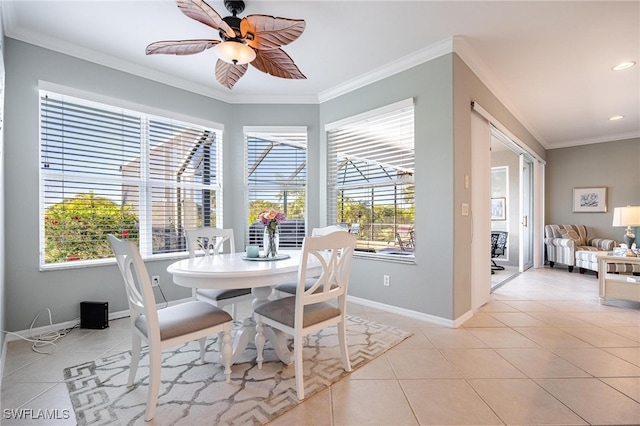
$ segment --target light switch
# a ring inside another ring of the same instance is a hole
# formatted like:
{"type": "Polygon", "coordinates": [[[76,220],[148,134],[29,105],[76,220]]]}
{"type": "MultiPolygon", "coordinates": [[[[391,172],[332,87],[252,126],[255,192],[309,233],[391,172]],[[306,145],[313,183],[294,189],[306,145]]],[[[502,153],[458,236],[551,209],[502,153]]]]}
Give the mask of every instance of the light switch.
{"type": "Polygon", "coordinates": [[[468,216],[469,214],[469,205],[466,203],[462,203],[461,208],[461,214],[464,216],[468,216]]]}
{"type": "Polygon", "coordinates": [[[469,189],[470,185],[470,180],[469,175],[465,175],[464,179],[464,183],[465,189],[469,189]]]}

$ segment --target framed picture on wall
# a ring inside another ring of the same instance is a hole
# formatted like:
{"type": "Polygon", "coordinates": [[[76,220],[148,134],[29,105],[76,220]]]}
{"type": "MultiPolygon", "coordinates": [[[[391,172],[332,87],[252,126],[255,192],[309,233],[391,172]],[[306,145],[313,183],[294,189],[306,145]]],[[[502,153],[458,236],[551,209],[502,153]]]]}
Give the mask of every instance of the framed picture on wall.
{"type": "Polygon", "coordinates": [[[607,187],[593,187],[591,188],[574,188],[573,193],[573,212],[607,212],[606,197],[607,187]]]}
{"type": "Polygon", "coordinates": [[[498,198],[491,198],[491,220],[495,221],[500,220],[506,220],[506,197],[500,197],[498,198]]]}

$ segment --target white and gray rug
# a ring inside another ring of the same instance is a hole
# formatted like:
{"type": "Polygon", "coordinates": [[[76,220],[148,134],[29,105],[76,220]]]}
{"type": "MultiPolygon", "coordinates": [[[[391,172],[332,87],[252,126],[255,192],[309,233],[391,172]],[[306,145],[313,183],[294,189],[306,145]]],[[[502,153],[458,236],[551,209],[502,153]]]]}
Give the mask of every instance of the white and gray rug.
{"type": "MultiPolygon", "coordinates": [[[[265,361],[261,370],[257,369],[255,348],[251,346],[246,350],[239,362],[232,366],[231,383],[226,383],[221,366],[217,361],[219,355],[215,339],[209,339],[205,363],[199,362],[199,346],[193,342],[163,353],[162,381],[155,418],[150,422],[144,421],[148,381],[148,355],[144,353],[139,366],[134,387],[126,388],[126,382],[129,370],[130,352],[119,353],[65,369],[64,374],[78,425],[193,425],[197,424],[220,425],[255,425],[264,424],[299,404],[296,394],[293,363],[289,367],[280,362],[268,344],[265,350],[265,361]]],[[[340,358],[336,328],[330,327],[308,338],[304,350],[305,390],[306,399],[349,374],[343,370],[340,358]]],[[[379,356],[411,335],[403,330],[354,317],[348,317],[348,340],[350,359],[354,370],[379,356]]]]}

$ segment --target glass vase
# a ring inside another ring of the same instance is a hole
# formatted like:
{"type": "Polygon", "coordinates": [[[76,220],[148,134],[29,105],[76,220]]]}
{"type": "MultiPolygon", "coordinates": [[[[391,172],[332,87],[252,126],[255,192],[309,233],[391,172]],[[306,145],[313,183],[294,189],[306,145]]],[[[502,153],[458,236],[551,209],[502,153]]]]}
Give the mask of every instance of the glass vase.
{"type": "Polygon", "coordinates": [[[263,239],[263,244],[265,256],[266,257],[276,258],[279,244],[279,233],[278,229],[274,230],[269,227],[265,227],[263,239]]]}

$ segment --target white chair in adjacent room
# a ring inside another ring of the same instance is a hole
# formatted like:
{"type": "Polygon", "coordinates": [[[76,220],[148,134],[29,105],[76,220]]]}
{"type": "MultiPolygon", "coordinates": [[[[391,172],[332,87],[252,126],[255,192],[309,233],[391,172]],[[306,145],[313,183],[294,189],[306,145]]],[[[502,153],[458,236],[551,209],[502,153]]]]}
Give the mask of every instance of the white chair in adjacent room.
{"type": "Polygon", "coordinates": [[[333,232],[324,236],[306,237],[303,242],[302,253],[299,266],[297,291],[295,296],[280,298],[257,306],[254,311],[257,333],[255,338],[258,368],[262,368],[263,350],[265,342],[264,327],[268,326],[293,336],[296,389],[299,400],[304,399],[303,362],[303,337],[330,326],[337,326],[342,363],[345,371],[351,371],[346,335],[346,299],[353,254],[357,241],[356,235],[345,232],[333,232]],[[307,267],[312,260],[321,264],[323,270],[319,277],[313,278],[314,284],[306,288],[308,282],[307,267]]]}
{"type": "MultiPolygon", "coordinates": [[[[201,227],[194,229],[189,229],[185,230],[186,242],[190,257],[193,258],[197,255],[197,250],[202,250],[205,256],[216,255],[222,253],[224,244],[228,241],[230,253],[234,253],[235,249],[234,234],[233,229],[223,229],[212,227],[201,227]]],[[[195,300],[202,300],[221,308],[228,305],[232,305],[232,316],[235,321],[237,318],[237,303],[246,300],[253,300],[254,298],[249,287],[239,289],[193,289],[193,295],[195,300]]]]}
{"type": "Polygon", "coordinates": [[[112,235],[108,235],[109,240],[125,284],[130,313],[132,336],[132,351],[130,369],[127,386],[131,387],[134,381],[141,353],[142,341],[148,345],[149,361],[149,384],[145,420],[149,421],[154,417],[160,385],[162,362],[162,351],[167,348],[193,341],[198,339],[200,346],[200,360],[204,361],[206,336],[220,335],[222,340],[221,355],[226,381],[230,383],[232,349],[230,332],[233,326],[232,318],[227,312],[206,302],[198,301],[190,301],[158,310],[148,272],[137,247],[133,241],[121,240],[112,235]]]}

